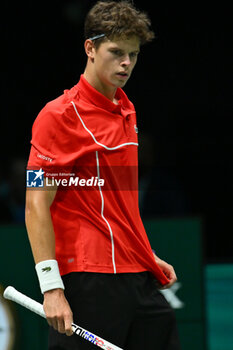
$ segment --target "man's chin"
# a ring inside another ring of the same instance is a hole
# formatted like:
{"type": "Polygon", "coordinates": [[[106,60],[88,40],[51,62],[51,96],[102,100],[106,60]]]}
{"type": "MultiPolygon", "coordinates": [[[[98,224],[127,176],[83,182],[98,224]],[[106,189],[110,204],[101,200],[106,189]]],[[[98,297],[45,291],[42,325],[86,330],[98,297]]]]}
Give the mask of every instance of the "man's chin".
{"type": "Polygon", "coordinates": [[[114,79],[113,81],[112,79],[112,84],[110,84],[116,88],[123,88],[126,84],[128,80],[127,78],[127,80],[119,79],[114,79]]]}
{"type": "Polygon", "coordinates": [[[125,86],[128,80],[123,80],[125,81],[121,80],[118,80],[116,84],[117,87],[122,88],[125,86]]]}

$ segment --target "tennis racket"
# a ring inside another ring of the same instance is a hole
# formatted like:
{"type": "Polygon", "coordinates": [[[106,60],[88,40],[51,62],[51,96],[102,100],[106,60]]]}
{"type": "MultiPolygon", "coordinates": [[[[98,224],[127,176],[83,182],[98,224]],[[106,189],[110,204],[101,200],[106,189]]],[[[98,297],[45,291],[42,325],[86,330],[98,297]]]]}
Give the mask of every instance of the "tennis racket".
{"type": "MultiPolygon", "coordinates": [[[[11,300],[17,303],[44,318],[46,318],[45,311],[44,313],[43,305],[21,293],[11,286],[8,286],[5,290],[3,296],[7,299],[11,300]]],[[[105,350],[122,350],[124,349],[120,348],[113,344],[107,341],[82,327],[72,323],[72,329],[75,334],[78,335],[84,339],[105,350]]]]}

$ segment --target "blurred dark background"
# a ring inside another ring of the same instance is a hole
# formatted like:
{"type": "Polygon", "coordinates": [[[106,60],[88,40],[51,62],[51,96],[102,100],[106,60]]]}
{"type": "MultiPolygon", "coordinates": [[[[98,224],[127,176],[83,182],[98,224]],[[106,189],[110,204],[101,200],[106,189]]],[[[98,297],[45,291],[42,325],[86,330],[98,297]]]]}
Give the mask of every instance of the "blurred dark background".
{"type": "MultiPolygon", "coordinates": [[[[124,90],[135,105],[137,111],[140,146],[140,205],[143,218],[154,217],[201,217],[203,225],[204,251],[206,262],[233,262],[233,233],[232,212],[233,208],[232,161],[233,140],[231,123],[232,113],[232,61],[233,57],[232,40],[233,31],[230,10],[221,3],[218,7],[205,9],[193,2],[186,5],[168,4],[164,5],[148,0],[134,0],[135,6],[149,14],[157,38],[153,43],[143,47],[134,73],[124,90]]],[[[86,58],[83,47],[83,26],[85,14],[95,2],[90,0],[81,1],[62,0],[58,1],[37,2],[27,1],[2,3],[1,31],[3,35],[1,73],[2,89],[1,118],[0,223],[23,223],[24,213],[25,165],[29,153],[32,123],[41,109],[46,103],[77,83],[85,67],[86,58]]]]}

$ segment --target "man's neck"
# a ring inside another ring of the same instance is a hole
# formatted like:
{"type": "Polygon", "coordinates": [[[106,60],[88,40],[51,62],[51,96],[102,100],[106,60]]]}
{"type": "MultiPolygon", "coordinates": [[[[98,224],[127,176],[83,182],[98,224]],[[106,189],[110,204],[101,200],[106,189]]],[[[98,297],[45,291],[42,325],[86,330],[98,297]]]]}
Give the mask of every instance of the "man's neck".
{"type": "Polygon", "coordinates": [[[85,69],[84,74],[83,73],[85,80],[86,78],[87,82],[99,92],[115,104],[119,104],[118,103],[115,97],[116,92],[117,88],[111,87],[113,88],[105,87],[107,86],[100,81],[101,80],[96,79],[94,75],[89,73],[87,69],[85,69]]]}

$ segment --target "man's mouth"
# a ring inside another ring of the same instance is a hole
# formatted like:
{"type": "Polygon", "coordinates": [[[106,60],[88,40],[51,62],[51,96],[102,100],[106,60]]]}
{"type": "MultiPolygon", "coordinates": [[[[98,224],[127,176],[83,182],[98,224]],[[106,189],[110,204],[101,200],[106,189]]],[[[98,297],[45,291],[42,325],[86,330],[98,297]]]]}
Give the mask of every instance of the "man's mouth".
{"type": "Polygon", "coordinates": [[[117,75],[118,76],[122,78],[126,78],[124,79],[128,78],[129,74],[128,76],[128,73],[124,72],[118,72],[117,75]]]}

